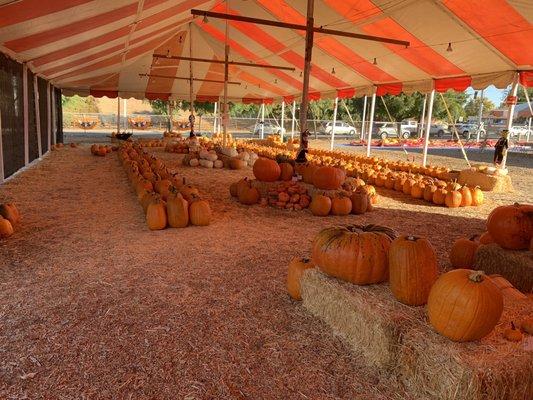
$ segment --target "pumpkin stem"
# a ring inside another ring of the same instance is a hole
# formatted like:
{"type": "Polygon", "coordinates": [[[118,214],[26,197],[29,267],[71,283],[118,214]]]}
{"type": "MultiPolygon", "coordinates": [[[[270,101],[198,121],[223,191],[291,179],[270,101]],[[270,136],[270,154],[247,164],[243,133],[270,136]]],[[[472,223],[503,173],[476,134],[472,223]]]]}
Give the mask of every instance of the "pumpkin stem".
{"type": "Polygon", "coordinates": [[[420,238],[415,236],[409,235],[407,235],[405,239],[409,241],[416,241],[420,238]]]}
{"type": "Polygon", "coordinates": [[[473,235],[468,239],[471,241],[476,241],[480,236],[479,234],[475,234],[473,235]]]}
{"type": "Polygon", "coordinates": [[[472,271],[469,276],[469,279],[474,282],[478,283],[483,281],[485,274],[483,271],[472,271]]]}
{"type": "Polygon", "coordinates": [[[516,330],[516,327],[513,321],[509,322],[511,323],[511,328],[512,330],[516,330]]]}

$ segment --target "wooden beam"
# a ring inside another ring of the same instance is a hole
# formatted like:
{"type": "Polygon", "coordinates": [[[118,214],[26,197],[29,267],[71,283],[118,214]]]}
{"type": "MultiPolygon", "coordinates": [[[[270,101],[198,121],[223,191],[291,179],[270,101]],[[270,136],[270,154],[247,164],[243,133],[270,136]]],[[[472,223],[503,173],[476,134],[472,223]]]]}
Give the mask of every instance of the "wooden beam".
{"type": "MultiPolygon", "coordinates": [[[[153,74],[142,74],[142,73],[138,75],[141,77],[151,77],[155,78],[172,79],[190,81],[190,77],[179,77],[163,75],[153,74]]],[[[193,78],[193,81],[197,81],[215,83],[219,83],[223,84],[225,82],[222,80],[213,80],[209,79],[193,78]]],[[[229,81],[228,84],[237,85],[241,85],[241,82],[231,81],[229,81]]]]}
{"type": "Polygon", "coordinates": [[[307,0],[307,20],[305,42],[305,59],[303,75],[303,80],[302,99],[300,107],[300,139],[299,152],[296,159],[297,162],[303,162],[307,161],[306,154],[308,147],[308,140],[309,132],[307,128],[307,115],[309,100],[308,96],[309,90],[309,83],[314,37],[314,0],[307,0]]]}
{"type": "MultiPolygon", "coordinates": [[[[203,62],[210,63],[225,64],[225,60],[218,60],[199,58],[180,56],[169,56],[161,54],[154,54],[153,57],[155,58],[170,59],[182,60],[196,62],[203,62]]],[[[228,65],[234,65],[251,67],[255,67],[269,69],[277,69],[282,70],[295,71],[295,67],[290,67],[274,65],[242,62],[232,61],[228,61],[228,65]]]]}
{"type": "MultiPolygon", "coordinates": [[[[231,20],[262,25],[306,31],[308,26],[298,24],[286,23],[273,20],[269,20],[242,16],[194,9],[190,10],[192,15],[209,17],[219,19],[231,20]]],[[[379,36],[368,35],[336,30],[313,26],[313,32],[337,36],[341,36],[364,40],[374,41],[404,46],[409,46],[411,42],[379,36]]]]}

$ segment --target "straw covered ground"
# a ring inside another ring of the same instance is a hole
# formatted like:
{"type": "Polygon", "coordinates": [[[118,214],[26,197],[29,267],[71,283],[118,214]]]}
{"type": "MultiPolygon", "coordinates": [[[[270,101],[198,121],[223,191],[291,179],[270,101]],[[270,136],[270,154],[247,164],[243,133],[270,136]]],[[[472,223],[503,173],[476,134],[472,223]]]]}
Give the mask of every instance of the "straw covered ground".
{"type": "MultiPolygon", "coordinates": [[[[211,203],[215,218],[210,226],[151,232],[147,229],[142,210],[114,153],[104,158],[91,157],[88,147],[76,149],[66,148],[55,152],[0,187],[0,201],[13,200],[22,212],[23,222],[12,238],[0,242],[0,398],[5,399],[281,399],[410,399],[410,395],[388,377],[366,366],[363,356],[350,352],[348,346],[325,325],[285,295],[285,270],[291,257],[308,255],[312,238],[321,228],[342,223],[376,223],[390,226],[402,233],[413,233],[428,237],[435,246],[442,268],[447,268],[446,254],[455,238],[483,231],[485,216],[495,205],[510,202],[514,196],[525,198],[527,194],[488,196],[487,205],[474,209],[449,210],[410,200],[392,192],[382,200],[379,210],[361,216],[316,218],[305,212],[296,213],[238,205],[229,197],[228,184],[246,175],[251,176],[251,170],[237,171],[181,168],[178,154],[155,153],[198,186],[211,203]]],[[[520,177],[531,184],[530,175],[520,177]]]]}

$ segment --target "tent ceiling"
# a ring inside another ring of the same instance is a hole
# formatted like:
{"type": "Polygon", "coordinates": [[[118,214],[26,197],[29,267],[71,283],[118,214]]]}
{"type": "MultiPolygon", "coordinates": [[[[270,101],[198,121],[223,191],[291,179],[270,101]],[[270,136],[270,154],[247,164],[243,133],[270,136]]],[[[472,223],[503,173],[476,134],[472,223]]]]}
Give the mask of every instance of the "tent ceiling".
{"type": "MultiPolygon", "coordinates": [[[[205,24],[201,18],[192,19],[190,10],[194,8],[287,22],[305,24],[306,0],[113,0],[32,0],[10,1],[0,0],[0,50],[25,63],[34,71],[70,93],[131,97],[144,98],[190,98],[188,81],[138,75],[143,74],[189,77],[189,61],[154,58],[153,53],[189,56],[189,42],[192,36],[192,57],[224,60],[225,21],[212,18],[205,24]]],[[[310,82],[310,98],[361,95],[371,93],[377,85],[378,94],[449,89],[482,88],[490,84],[503,87],[512,82],[516,71],[533,70],[533,2],[518,0],[315,0],[315,25],[350,32],[390,37],[410,41],[409,47],[320,34],[316,34],[310,82]],[[447,51],[449,42],[454,51],[447,51]]],[[[229,86],[229,98],[236,101],[260,101],[264,99],[289,99],[300,94],[302,86],[300,75],[304,61],[304,32],[294,30],[229,21],[230,60],[294,67],[295,72],[242,66],[230,66],[230,80],[242,83],[229,86]]],[[[223,64],[194,62],[194,77],[200,79],[223,80],[223,64]]],[[[223,94],[223,85],[219,83],[194,81],[194,94],[198,99],[214,100],[223,94]]]]}

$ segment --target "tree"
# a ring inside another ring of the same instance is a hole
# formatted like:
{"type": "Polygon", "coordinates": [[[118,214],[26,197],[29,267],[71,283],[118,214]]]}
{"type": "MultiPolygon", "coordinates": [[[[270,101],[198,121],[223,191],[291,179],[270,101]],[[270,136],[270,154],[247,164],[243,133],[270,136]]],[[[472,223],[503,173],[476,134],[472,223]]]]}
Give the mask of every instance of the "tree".
{"type": "MultiPolygon", "coordinates": [[[[481,102],[481,97],[471,98],[467,103],[464,108],[466,116],[478,116],[480,108],[481,102]]],[[[494,104],[491,100],[487,98],[483,98],[483,112],[489,112],[495,108],[494,104]]]]}

